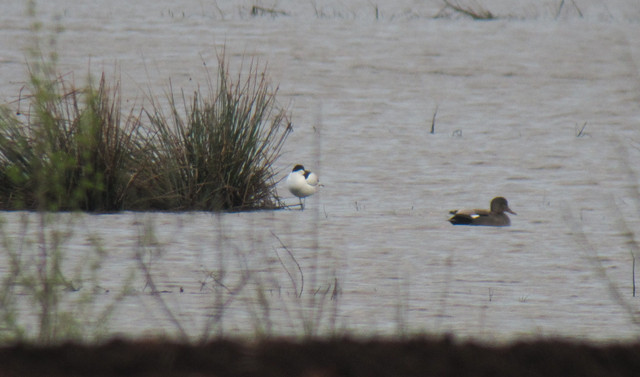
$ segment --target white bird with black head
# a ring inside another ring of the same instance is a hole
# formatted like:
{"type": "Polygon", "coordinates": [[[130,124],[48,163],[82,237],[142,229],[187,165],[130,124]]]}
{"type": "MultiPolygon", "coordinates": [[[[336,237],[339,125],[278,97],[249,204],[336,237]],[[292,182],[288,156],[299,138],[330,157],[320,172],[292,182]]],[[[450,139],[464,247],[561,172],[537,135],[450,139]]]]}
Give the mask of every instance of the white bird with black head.
{"type": "Polygon", "coordinates": [[[303,199],[314,194],[317,190],[319,183],[318,176],[314,173],[305,169],[303,165],[297,164],[288,176],[286,181],[289,191],[294,195],[299,198],[301,209],[304,209],[303,199]]]}

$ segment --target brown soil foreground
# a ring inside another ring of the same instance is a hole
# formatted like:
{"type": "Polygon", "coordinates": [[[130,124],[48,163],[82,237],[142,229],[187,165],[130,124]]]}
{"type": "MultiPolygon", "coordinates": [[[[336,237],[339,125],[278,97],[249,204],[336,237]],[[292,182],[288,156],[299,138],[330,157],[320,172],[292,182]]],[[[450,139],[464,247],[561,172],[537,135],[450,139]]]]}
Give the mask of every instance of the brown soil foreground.
{"type": "Polygon", "coordinates": [[[237,341],[216,341],[200,346],[157,341],[111,341],[102,345],[90,346],[70,344],[50,347],[15,345],[0,348],[0,376],[262,376],[292,376],[315,377],[344,376],[525,376],[640,376],[640,344],[602,345],[550,340],[513,343],[508,345],[494,346],[455,342],[448,339],[435,340],[421,338],[410,340],[361,340],[345,339],[294,341],[272,340],[253,343],[237,341]]]}

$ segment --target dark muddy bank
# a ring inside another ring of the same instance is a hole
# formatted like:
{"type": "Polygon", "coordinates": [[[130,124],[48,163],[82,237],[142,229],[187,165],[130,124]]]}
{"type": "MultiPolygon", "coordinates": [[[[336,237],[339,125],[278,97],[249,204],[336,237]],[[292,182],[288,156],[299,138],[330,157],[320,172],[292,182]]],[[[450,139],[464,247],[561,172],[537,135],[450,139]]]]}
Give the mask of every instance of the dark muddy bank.
{"type": "Polygon", "coordinates": [[[115,340],[99,346],[66,345],[43,347],[24,345],[6,346],[0,349],[0,375],[5,376],[268,376],[521,376],[637,376],[640,371],[640,344],[602,345],[552,340],[520,342],[497,346],[490,346],[473,343],[460,343],[447,339],[436,340],[421,338],[403,341],[337,339],[299,342],[276,340],[253,343],[233,341],[217,341],[201,346],[194,346],[158,341],[132,342],[115,340]]]}

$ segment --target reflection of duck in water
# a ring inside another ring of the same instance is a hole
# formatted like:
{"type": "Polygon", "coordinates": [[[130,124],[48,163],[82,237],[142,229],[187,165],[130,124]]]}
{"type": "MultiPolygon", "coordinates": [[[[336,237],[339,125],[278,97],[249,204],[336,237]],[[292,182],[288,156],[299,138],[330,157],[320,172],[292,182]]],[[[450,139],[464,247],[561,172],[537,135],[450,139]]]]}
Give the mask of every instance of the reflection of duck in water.
{"type": "Polygon", "coordinates": [[[491,201],[490,210],[481,209],[465,210],[454,210],[449,212],[453,215],[449,220],[453,225],[474,225],[497,226],[510,226],[510,220],[505,212],[506,212],[516,215],[509,207],[506,199],[502,197],[496,197],[491,201]]]}
{"type": "Polygon", "coordinates": [[[300,199],[300,203],[301,209],[304,209],[304,205],[302,199],[312,195],[316,192],[318,185],[318,176],[312,172],[304,169],[303,165],[297,164],[293,169],[287,178],[287,187],[291,193],[300,199]]]}

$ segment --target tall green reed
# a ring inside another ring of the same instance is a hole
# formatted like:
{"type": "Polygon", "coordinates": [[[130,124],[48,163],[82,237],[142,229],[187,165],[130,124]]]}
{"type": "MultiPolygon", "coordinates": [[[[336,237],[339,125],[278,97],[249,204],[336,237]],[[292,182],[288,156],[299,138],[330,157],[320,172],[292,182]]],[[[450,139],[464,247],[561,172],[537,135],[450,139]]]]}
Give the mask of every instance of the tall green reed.
{"type": "Polygon", "coordinates": [[[122,121],[119,85],[109,86],[103,74],[97,88],[90,84],[84,89],[78,89],[64,77],[54,75],[55,70],[42,63],[30,65],[28,91],[21,105],[27,108],[25,113],[26,123],[22,122],[5,106],[0,111],[0,209],[25,209],[50,211],[63,210],[114,211],[123,209],[127,191],[136,173],[132,168],[137,140],[136,121],[132,114],[122,121]]]}
{"type": "Polygon", "coordinates": [[[0,259],[3,263],[0,273],[0,342],[26,341],[42,344],[54,344],[66,341],[95,341],[106,336],[110,320],[117,306],[129,292],[132,276],[126,278],[120,290],[107,297],[100,297],[100,277],[106,253],[97,237],[89,236],[90,246],[81,257],[69,262],[67,250],[69,241],[73,238],[79,214],[41,212],[33,213],[24,212],[19,215],[19,225],[13,225],[11,231],[4,219],[0,218],[0,259]]]}

